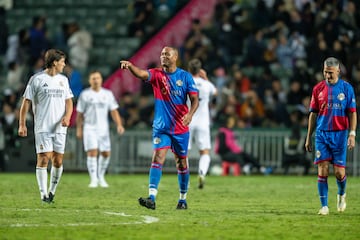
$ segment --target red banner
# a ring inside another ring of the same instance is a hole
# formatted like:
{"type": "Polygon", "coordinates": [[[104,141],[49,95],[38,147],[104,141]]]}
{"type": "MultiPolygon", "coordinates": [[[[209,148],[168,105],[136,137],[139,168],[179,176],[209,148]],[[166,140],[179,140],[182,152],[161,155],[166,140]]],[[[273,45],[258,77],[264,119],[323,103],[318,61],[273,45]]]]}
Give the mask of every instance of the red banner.
{"type": "MultiPolygon", "coordinates": [[[[201,20],[202,24],[209,21],[213,15],[214,7],[218,0],[207,0],[205,5],[203,0],[191,0],[188,4],[171,19],[169,21],[158,33],[142,46],[129,60],[138,67],[145,69],[152,63],[159,63],[160,59],[160,53],[163,47],[166,46],[181,47],[191,27],[192,20],[196,18],[201,20]]],[[[128,71],[119,69],[115,72],[104,82],[104,86],[112,91],[117,99],[125,92],[138,92],[141,85],[141,80],[137,79],[128,71]]]]}

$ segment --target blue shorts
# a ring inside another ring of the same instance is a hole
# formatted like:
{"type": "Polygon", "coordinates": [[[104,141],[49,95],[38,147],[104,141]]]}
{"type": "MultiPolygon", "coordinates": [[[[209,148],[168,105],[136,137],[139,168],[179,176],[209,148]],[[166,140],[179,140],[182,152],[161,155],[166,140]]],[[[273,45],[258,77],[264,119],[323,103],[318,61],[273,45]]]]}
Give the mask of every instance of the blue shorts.
{"type": "Polygon", "coordinates": [[[348,131],[347,130],[343,131],[317,131],[315,137],[315,156],[314,163],[317,164],[323,161],[328,161],[336,166],[341,167],[346,167],[347,142],[348,136],[348,131]]]}
{"type": "Polygon", "coordinates": [[[153,147],[155,150],[167,148],[171,148],[174,153],[178,156],[182,158],[186,157],[188,152],[189,136],[189,132],[182,134],[170,135],[170,134],[154,130],[153,133],[153,147]]]}

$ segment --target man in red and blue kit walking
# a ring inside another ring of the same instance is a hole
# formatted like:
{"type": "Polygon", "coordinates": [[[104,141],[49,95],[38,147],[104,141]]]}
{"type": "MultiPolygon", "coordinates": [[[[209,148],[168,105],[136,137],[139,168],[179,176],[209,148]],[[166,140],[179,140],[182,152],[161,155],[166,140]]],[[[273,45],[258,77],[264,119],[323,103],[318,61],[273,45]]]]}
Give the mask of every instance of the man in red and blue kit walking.
{"type": "Polygon", "coordinates": [[[308,130],[305,145],[306,150],[312,152],[312,135],[316,127],[315,142],[315,156],[314,163],[318,165],[318,191],[321,204],[321,208],[318,213],[320,215],[329,215],[328,200],[328,187],[329,163],[333,164],[336,179],[338,188],[337,199],[337,210],[342,213],[346,208],[346,174],[345,170],[347,149],[352,150],[355,146],[356,126],[357,122],[356,103],[353,87],[347,82],[340,78],[340,64],[339,60],[333,57],[329,57],[324,62],[323,74],[325,79],[317,84],[313,89],[312,94],[309,111],[308,130]]]}

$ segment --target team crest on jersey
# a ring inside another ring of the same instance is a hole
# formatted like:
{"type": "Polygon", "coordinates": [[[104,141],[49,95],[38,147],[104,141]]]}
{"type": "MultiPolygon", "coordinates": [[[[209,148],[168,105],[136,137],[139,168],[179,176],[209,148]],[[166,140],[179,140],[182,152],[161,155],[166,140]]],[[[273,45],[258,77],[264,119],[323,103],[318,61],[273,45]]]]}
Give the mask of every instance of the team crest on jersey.
{"type": "Polygon", "coordinates": [[[153,140],[154,145],[155,144],[159,144],[161,141],[161,139],[157,137],[156,136],[153,140]]]}
{"type": "Polygon", "coordinates": [[[320,158],[321,157],[321,153],[318,149],[316,152],[316,158],[320,158]]]}
{"type": "Polygon", "coordinates": [[[60,83],[60,87],[61,85],[63,88],[64,85],[62,81],[60,81],[59,85],[60,83]]]}
{"type": "Polygon", "coordinates": [[[338,100],[343,101],[345,98],[345,94],[343,93],[341,93],[337,96],[338,100]]]}
{"type": "Polygon", "coordinates": [[[176,83],[177,86],[182,86],[183,85],[183,81],[181,80],[177,80],[176,83]]]}
{"type": "Polygon", "coordinates": [[[40,144],[39,148],[41,149],[39,150],[43,150],[44,148],[43,144],[40,144]]]}

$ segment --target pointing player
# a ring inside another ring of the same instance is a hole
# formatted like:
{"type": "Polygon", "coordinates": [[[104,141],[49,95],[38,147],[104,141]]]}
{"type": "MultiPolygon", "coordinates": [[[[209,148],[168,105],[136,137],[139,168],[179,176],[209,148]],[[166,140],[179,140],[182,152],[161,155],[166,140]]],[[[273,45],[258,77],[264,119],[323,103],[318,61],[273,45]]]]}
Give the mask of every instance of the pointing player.
{"type": "Polygon", "coordinates": [[[89,74],[89,81],[90,87],[82,91],[79,97],[76,108],[77,112],[76,124],[77,128],[76,134],[79,139],[83,138],[84,149],[87,153],[87,166],[90,177],[89,188],[104,187],[109,187],[105,179],[105,174],[110,161],[111,145],[110,141],[109,124],[108,114],[109,112],[116,125],[118,134],[123,134],[124,129],[118,110],[118,105],[112,92],[102,87],[102,74],[98,71],[94,71],[89,74]]]}
{"type": "Polygon", "coordinates": [[[65,147],[67,128],[69,125],[71,116],[73,109],[72,95],[68,80],[64,75],[60,74],[63,70],[65,66],[65,54],[59,50],[51,49],[45,53],[45,70],[32,76],[29,81],[24,92],[22,104],[20,110],[18,135],[22,137],[27,137],[26,117],[31,104],[34,116],[34,124],[35,144],[37,156],[36,175],[42,201],[48,203],[53,202],[56,189],[62,175],[63,169],[63,158],[65,147]],[[47,167],[50,159],[52,162],[49,190],[48,186],[47,167]]]}
{"type": "Polygon", "coordinates": [[[194,140],[199,149],[200,156],[198,168],[198,178],[199,182],[198,186],[201,190],[204,186],[205,180],[206,175],[208,171],[211,159],[210,158],[211,139],[210,132],[210,123],[209,102],[211,97],[217,94],[217,91],[215,87],[207,78],[206,73],[201,67],[201,63],[199,59],[194,59],[190,61],[189,60],[188,69],[192,75],[196,85],[199,91],[199,106],[193,117],[192,121],[190,124],[190,133],[189,150],[191,147],[192,138],[194,140]]]}
{"type": "Polygon", "coordinates": [[[314,163],[318,165],[318,191],[321,204],[321,208],[318,213],[320,215],[329,215],[328,200],[328,187],[329,163],[333,164],[336,179],[338,188],[337,199],[337,210],[342,213],[346,208],[345,194],[346,186],[346,176],[345,172],[347,147],[351,151],[355,145],[356,127],[357,121],[355,96],[352,86],[347,82],[339,78],[340,70],[340,63],[336,58],[330,57],[325,60],[323,72],[325,80],[321,81],[313,88],[309,111],[308,130],[305,145],[306,150],[312,152],[312,135],[316,127],[315,142],[315,158],[314,163]]]}
{"type": "Polygon", "coordinates": [[[140,205],[150,209],[155,209],[155,202],[162,173],[162,167],[165,161],[166,154],[169,148],[173,151],[177,168],[180,196],[176,209],[187,209],[186,195],[187,195],[189,179],[189,172],[187,160],[187,156],[189,139],[189,125],[196,110],[199,103],[197,90],[193,79],[190,73],[176,66],[178,55],[177,49],[170,47],[164,47],[161,52],[160,61],[162,68],[155,68],[144,70],[139,68],[128,61],[120,61],[120,65],[121,69],[128,69],[136,77],[148,83],[152,84],[155,100],[155,110],[153,124],[153,146],[154,150],[151,167],[149,173],[149,197],[145,198],[139,198],[140,205]],[[189,96],[191,105],[189,110],[186,104],[187,97],[189,96]]]}

